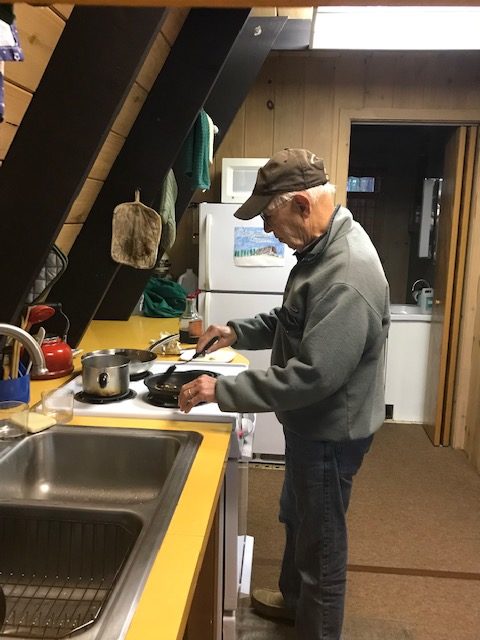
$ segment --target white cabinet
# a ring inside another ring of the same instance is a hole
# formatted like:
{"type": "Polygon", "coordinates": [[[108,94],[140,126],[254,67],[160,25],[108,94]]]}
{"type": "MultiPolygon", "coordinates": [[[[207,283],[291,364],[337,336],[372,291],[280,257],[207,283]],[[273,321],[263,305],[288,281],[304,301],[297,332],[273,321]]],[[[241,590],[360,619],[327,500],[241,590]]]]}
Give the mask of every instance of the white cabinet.
{"type": "Polygon", "coordinates": [[[418,314],[414,316],[407,313],[392,314],[392,319],[387,344],[385,391],[385,404],[393,406],[393,420],[404,422],[424,422],[425,416],[425,399],[427,384],[427,376],[428,356],[431,316],[418,314]]]}

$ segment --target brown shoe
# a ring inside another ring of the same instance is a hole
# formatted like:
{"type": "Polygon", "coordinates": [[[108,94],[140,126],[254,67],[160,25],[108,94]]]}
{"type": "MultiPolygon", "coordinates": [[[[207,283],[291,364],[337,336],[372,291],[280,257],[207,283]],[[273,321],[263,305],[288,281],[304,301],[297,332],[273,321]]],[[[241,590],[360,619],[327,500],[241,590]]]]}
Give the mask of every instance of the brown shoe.
{"type": "Polygon", "coordinates": [[[282,594],[278,591],[267,589],[255,589],[252,594],[251,599],[251,603],[254,610],[259,614],[266,617],[286,620],[291,621],[295,621],[295,611],[286,607],[282,594]]]}

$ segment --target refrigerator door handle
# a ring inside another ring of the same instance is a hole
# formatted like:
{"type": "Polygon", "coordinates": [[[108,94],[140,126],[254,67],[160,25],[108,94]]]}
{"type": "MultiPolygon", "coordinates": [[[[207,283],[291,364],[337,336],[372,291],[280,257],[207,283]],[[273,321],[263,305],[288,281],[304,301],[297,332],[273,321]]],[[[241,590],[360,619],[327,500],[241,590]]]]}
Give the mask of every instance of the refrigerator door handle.
{"type": "Polygon", "coordinates": [[[212,249],[211,238],[212,216],[207,213],[205,223],[205,290],[211,290],[210,277],[211,272],[210,265],[210,253],[212,249]]]}
{"type": "Polygon", "coordinates": [[[205,330],[212,322],[210,314],[211,293],[208,291],[206,291],[204,297],[204,311],[203,316],[205,324],[205,330]]]}

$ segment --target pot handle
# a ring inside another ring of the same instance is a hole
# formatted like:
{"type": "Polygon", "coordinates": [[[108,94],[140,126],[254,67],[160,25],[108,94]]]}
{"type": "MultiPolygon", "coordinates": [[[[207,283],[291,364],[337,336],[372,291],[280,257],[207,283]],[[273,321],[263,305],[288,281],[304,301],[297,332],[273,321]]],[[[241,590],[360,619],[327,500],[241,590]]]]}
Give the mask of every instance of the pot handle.
{"type": "Polygon", "coordinates": [[[98,377],[98,381],[100,388],[104,389],[106,386],[108,382],[108,373],[106,372],[101,372],[98,377]]]}

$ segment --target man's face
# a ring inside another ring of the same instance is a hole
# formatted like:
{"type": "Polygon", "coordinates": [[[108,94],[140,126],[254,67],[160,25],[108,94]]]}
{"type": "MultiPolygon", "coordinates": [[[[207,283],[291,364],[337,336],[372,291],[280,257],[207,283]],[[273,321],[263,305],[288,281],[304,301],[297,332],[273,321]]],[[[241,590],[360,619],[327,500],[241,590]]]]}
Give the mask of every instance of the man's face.
{"type": "Polygon", "coordinates": [[[263,220],[265,233],[273,232],[276,238],[287,245],[291,248],[298,251],[304,248],[310,241],[307,236],[307,230],[305,224],[305,220],[301,208],[294,198],[273,209],[268,209],[260,214],[263,220]]]}

